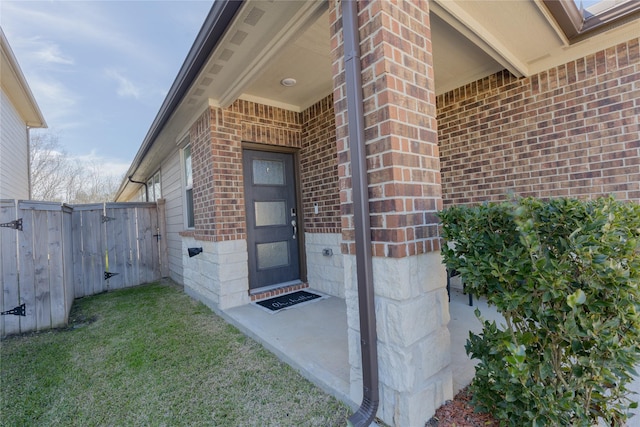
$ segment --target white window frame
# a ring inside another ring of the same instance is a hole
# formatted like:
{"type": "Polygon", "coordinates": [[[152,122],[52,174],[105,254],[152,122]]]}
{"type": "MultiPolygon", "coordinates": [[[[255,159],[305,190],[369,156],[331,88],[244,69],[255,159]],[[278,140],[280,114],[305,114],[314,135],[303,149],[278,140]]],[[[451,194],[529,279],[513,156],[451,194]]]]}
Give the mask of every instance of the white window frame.
{"type": "Polygon", "coordinates": [[[181,163],[183,186],[184,190],[183,193],[184,207],[183,211],[184,217],[184,226],[188,229],[195,229],[195,219],[193,201],[193,174],[192,159],[191,144],[187,143],[181,150],[181,163]],[[187,168],[187,160],[189,164],[187,168]]]}
{"type": "Polygon", "coordinates": [[[160,170],[158,170],[152,177],[147,180],[148,202],[155,202],[162,197],[161,179],[160,170]],[[158,189],[157,194],[156,193],[156,188],[158,189]]]}

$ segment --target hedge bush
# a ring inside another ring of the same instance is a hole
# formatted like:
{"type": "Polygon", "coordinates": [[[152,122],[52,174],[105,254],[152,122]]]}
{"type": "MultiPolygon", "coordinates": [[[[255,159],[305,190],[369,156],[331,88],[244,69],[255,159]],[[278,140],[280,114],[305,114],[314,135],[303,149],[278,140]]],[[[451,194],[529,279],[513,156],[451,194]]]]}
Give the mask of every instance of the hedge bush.
{"type": "Polygon", "coordinates": [[[471,387],[475,408],[493,413],[505,426],[592,426],[603,420],[609,425],[623,425],[629,417],[629,409],[637,407],[628,388],[640,359],[640,204],[617,202],[612,198],[583,201],[568,199],[539,200],[529,198],[507,203],[489,203],[478,206],[456,206],[447,209],[440,214],[445,240],[456,243],[442,249],[447,267],[459,271],[469,292],[486,298],[505,318],[505,324],[485,321],[476,313],[483,323],[482,334],[470,333],[466,348],[468,355],[479,360],[471,387]]]}

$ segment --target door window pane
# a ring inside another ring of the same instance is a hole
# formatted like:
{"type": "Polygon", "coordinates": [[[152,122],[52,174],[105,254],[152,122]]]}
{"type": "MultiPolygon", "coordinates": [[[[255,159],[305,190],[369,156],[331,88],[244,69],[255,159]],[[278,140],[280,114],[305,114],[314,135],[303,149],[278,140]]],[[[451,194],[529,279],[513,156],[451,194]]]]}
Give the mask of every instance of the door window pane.
{"type": "Polygon", "coordinates": [[[285,185],[284,172],[284,164],[282,161],[266,160],[255,159],[252,163],[253,175],[253,184],[260,185],[285,185]]]}
{"type": "Polygon", "coordinates": [[[288,248],[289,246],[287,241],[282,241],[278,242],[266,243],[256,245],[257,263],[258,270],[276,267],[280,267],[289,265],[289,257],[288,248]]]}
{"type": "Polygon", "coordinates": [[[286,210],[286,201],[267,201],[265,202],[254,202],[255,212],[256,226],[287,225],[286,210]]]}

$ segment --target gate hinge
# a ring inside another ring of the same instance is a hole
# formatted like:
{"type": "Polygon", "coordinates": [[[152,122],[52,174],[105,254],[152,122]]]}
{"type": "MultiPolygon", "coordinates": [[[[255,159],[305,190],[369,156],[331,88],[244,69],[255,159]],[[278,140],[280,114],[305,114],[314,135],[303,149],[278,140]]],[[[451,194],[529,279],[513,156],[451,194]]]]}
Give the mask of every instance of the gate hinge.
{"type": "Polygon", "coordinates": [[[23,227],[22,218],[9,222],[5,223],[1,223],[0,226],[1,227],[11,228],[22,231],[23,227]]]}
{"type": "Polygon", "coordinates": [[[104,280],[107,280],[114,276],[120,274],[118,273],[114,273],[105,271],[104,274],[104,280]]]}
{"type": "Polygon", "coordinates": [[[1,312],[0,315],[9,315],[26,316],[26,305],[25,303],[21,304],[21,305],[9,310],[1,312]]]}
{"type": "Polygon", "coordinates": [[[108,222],[109,221],[115,220],[117,218],[110,217],[104,216],[106,215],[101,215],[101,222],[104,223],[108,222]]]}

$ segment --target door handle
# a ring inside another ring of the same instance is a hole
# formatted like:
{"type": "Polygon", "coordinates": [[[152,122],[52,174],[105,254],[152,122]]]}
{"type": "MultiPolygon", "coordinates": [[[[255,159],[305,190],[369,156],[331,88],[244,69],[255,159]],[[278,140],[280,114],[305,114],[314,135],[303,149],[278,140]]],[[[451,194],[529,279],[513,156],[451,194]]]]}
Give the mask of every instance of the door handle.
{"type": "Polygon", "coordinates": [[[296,239],[297,231],[297,223],[295,219],[293,220],[291,220],[291,224],[293,227],[293,234],[292,238],[295,239],[296,239]]]}

